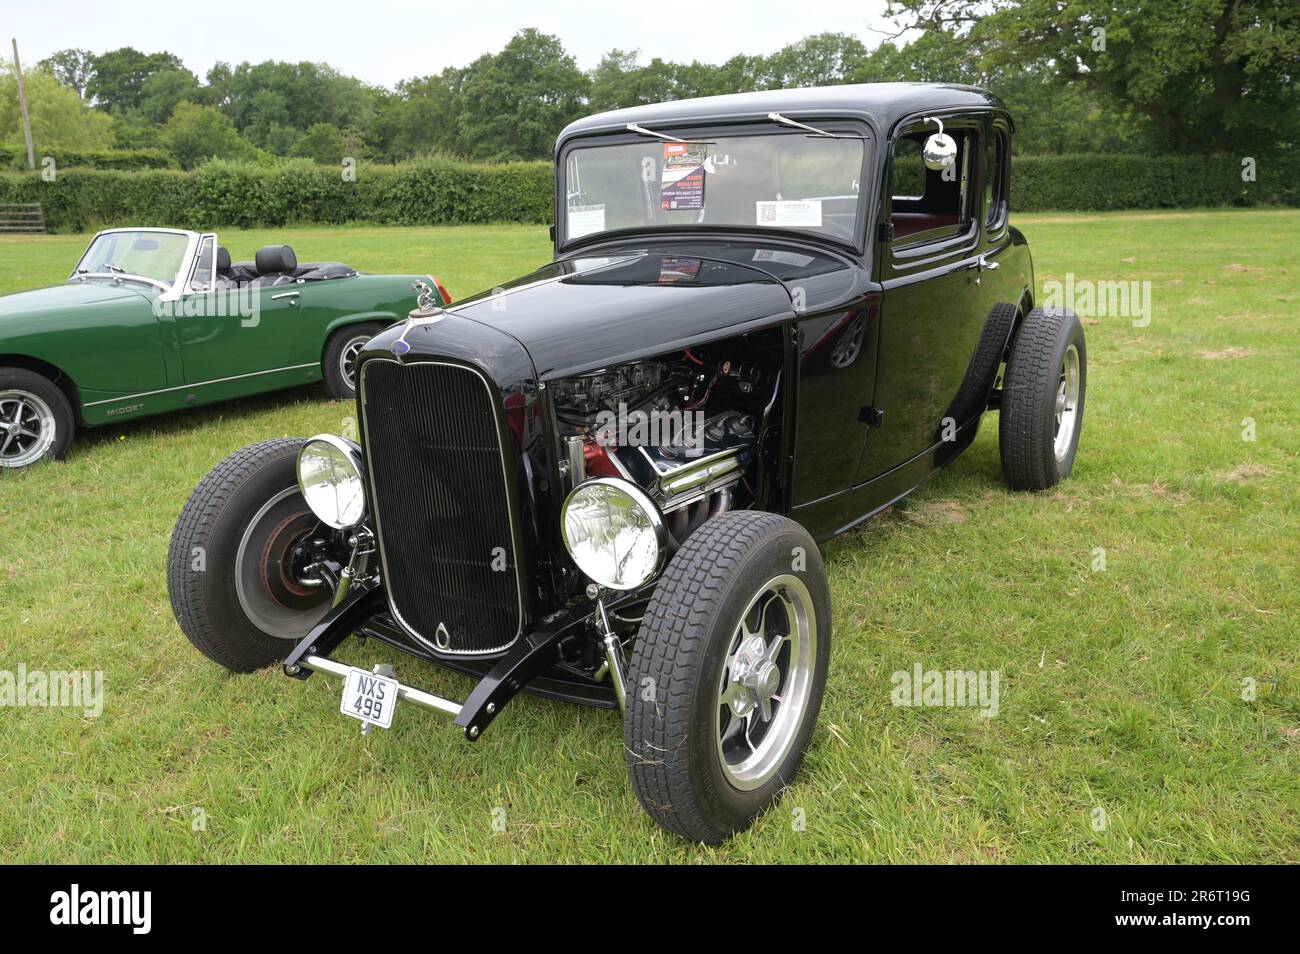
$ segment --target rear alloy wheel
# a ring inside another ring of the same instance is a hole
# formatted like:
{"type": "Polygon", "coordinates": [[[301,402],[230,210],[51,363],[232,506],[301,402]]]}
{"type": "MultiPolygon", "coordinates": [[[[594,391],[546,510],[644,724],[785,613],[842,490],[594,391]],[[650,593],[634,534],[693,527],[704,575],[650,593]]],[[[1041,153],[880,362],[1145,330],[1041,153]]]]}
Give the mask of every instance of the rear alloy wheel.
{"type": "Polygon", "coordinates": [[[1062,462],[1075,445],[1075,439],[1081,414],[1081,367],[1078,347],[1071,342],[1058,372],[1058,384],[1054,407],[1054,431],[1053,450],[1055,459],[1062,462]]]}
{"type": "Polygon", "coordinates": [[[1082,324],[1069,309],[1034,310],[1025,318],[1013,342],[1004,377],[1000,409],[999,432],[1001,458],[1005,476],[1013,489],[1040,490],[1050,488],[1071,473],[1082,429],[1087,383],[1086,346],[1082,324]]]}
{"type": "Polygon", "coordinates": [[[0,467],[14,469],[26,467],[46,457],[60,459],[65,456],[71,441],[74,427],[71,407],[60,389],[45,377],[24,369],[0,368],[0,467]]]}
{"type": "Polygon", "coordinates": [[[776,800],[797,772],[814,727],[823,694],[830,654],[830,595],[825,569],[814,541],[800,524],[775,514],[739,510],[712,518],[691,535],[670,561],[653,594],[637,636],[628,675],[624,725],[626,758],[634,789],[645,810],[663,826],[687,838],[715,844],[744,829],[776,800]]]}
{"type": "Polygon", "coordinates": [[[322,362],[323,379],[330,397],[342,400],[354,400],[356,391],[356,372],[359,355],[367,342],[381,331],[383,326],[376,323],[365,323],[345,327],[335,332],[327,341],[322,362]]]}

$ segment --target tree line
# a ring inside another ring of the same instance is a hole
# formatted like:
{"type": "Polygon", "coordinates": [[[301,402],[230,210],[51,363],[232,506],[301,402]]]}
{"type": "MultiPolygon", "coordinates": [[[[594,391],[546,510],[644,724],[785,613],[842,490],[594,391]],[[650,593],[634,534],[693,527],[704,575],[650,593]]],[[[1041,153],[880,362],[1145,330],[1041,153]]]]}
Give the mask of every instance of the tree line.
{"type": "MultiPolygon", "coordinates": [[[[1099,0],[895,0],[890,11],[905,32],[871,47],[846,32],[805,37],[772,53],[735,56],[720,64],[641,58],[636,50],[612,49],[591,70],[582,70],[559,38],[530,28],[519,31],[500,51],[484,54],[468,64],[382,88],[314,62],[217,63],[201,78],[168,52],[61,50],[25,72],[37,149],[148,149],[168,152],[185,169],[213,157],[254,160],[296,156],[333,164],[344,156],[387,163],[441,152],[478,160],[546,159],[559,129],[572,120],[595,111],[676,99],[763,89],[899,80],[969,83],[987,87],[1006,101],[1017,121],[1017,150],[1022,154],[1101,152],[1267,154],[1294,147],[1300,127],[1300,98],[1294,76],[1300,57],[1300,4],[1287,0],[1099,0]]],[[[11,67],[0,73],[0,145],[21,142],[15,80],[11,67]]]]}

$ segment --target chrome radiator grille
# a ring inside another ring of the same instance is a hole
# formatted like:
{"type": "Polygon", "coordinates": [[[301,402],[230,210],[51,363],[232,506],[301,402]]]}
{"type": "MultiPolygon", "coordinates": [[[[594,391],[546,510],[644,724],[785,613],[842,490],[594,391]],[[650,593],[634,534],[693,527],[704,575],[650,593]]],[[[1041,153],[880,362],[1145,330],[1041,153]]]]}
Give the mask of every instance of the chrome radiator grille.
{"type": "Polygon", "coordinates": [[[503,649],[516,642],[522,627],[522,599],[503,451],[499,435],[495,389],[485,377],[467,367],[437,362],[400,363],[380,358],[362,364],[360,389],[368,471],[385,584],[391,609],[409,633],[427,646],[449,654],[481,654],[503,649]]]}

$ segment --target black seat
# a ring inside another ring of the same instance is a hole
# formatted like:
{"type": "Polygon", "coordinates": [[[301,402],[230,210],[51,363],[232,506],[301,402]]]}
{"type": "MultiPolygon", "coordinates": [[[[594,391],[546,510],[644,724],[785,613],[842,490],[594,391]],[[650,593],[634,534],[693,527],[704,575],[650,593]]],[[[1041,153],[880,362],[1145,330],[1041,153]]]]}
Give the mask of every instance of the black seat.
{"type": "Polygon", "coordinates": [[[255,256],[255,263],[258,279],[273,282],[280,279],[291,280],[297,267],[296,255],[288,245],[273,245],[258,249],[255,256]]]}
{"type": "Polygon", "coordinates": [[[216,256],[216,275],[215,288],[227,288],[238,283],[241,279],[238,273],[232,264],[232,260],[228,249],[223,246],[218,246],[216,256]]]}
{"type": "Polygon", "coordinates": [[[216,273],[218,287],[228,287],[232,285],[246,285],[258,278],[255,265],[247,262],[239,263],[233,263],[232,258],[227,248],[220,245],[217,250],[216,273]]]}

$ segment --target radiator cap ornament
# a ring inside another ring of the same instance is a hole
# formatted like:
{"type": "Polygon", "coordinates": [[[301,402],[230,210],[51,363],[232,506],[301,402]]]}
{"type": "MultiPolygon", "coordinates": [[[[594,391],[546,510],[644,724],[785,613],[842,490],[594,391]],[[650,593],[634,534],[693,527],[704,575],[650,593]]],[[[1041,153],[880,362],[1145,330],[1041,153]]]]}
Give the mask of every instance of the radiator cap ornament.
{"type": "Polygon", "coordinates": [[[437,296],[434,289],[429,283],[422,280],[417,280],[411,283],[411,287],[417,294],[417,307],[408,313],[408,319],[432,322],[441,321],[445,316],[445,312],[440,300],[437,296]]]}
{"type": "Polygon", "coordinates": [[[406,340],[407,333],[415,327],[435,324],[445,319],[447,311],[440,305],[435,303],[433,288],[425,282],[416,280],[411,286],[417,293],[417,307],[408,313],[408,319],[399,338],[389,348],[394,354],[403,355],[410,351],[411,347],[406,340]]]}
{"type": "Polygon", "coordinates": [[[428,283],[422,280],[417,280],[411,283],[411,289],[417,293],[417,308],[409,314],[414,318],[418,312],[422,315],[435,311],[440,311],[441,307],[435,296],[434,288],[428,283]]]}

